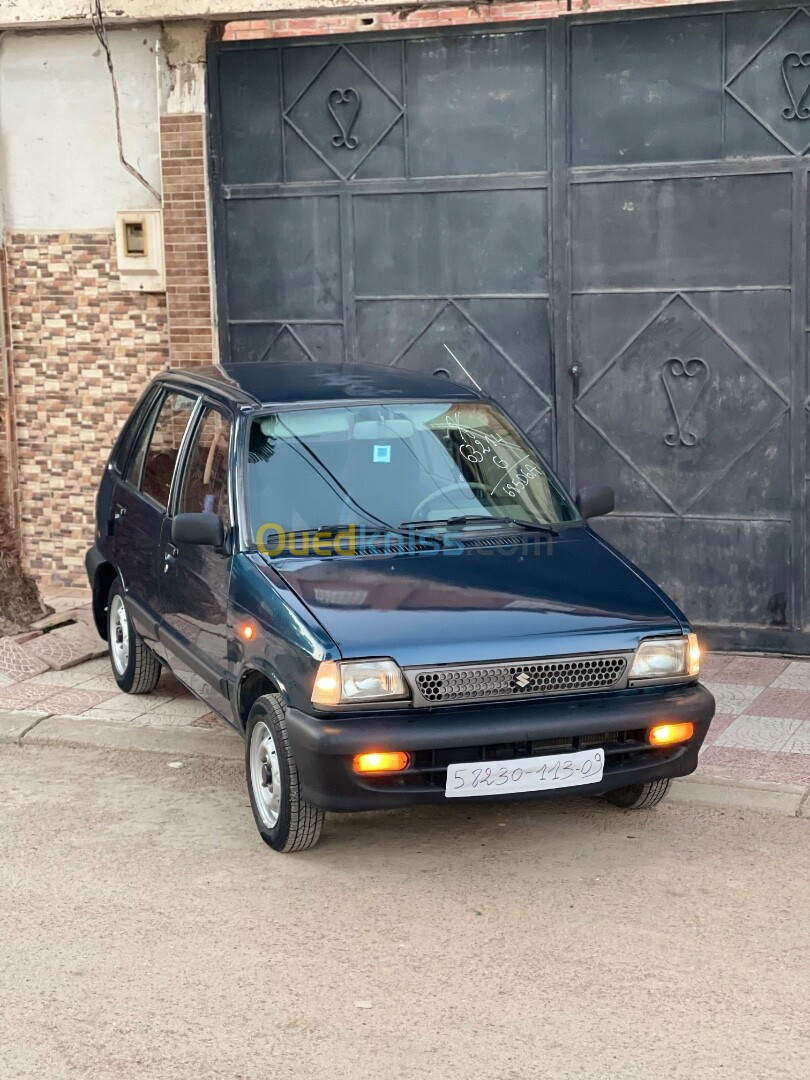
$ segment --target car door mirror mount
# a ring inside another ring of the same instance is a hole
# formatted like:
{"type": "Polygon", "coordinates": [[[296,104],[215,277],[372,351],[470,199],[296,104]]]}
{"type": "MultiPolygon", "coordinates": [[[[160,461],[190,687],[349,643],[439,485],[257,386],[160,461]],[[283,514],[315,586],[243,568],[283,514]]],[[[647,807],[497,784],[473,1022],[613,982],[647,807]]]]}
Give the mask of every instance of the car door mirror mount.
{"type": "Polygon", "coordinates": [[[615,494],[613,488],[606,486],[586,488],[577,493],[575,502],[583,518],[587,519],[606,515],[611,513],[615,507],[615,494]]]}

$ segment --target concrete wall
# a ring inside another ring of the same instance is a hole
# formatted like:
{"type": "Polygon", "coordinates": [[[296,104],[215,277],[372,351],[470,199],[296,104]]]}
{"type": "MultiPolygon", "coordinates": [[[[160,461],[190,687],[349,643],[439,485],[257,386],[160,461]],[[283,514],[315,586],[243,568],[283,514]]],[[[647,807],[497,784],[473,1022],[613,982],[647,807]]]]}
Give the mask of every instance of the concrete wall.
{"type": "MultiPolygon", "coordinates": [[[[386,5],[374,0],[116,0],[115,4],[103,4],[108,23],[163,21],[178,19],[195,19],[226,21],[262,16],[281,19],[315,15],[348,14],[386,9],[386,5]]],[[[44,26],[59,23],[70,25],[90,21],[90,0],[0,0],[0,27],[44,26]]],[[[704,0],[551,0],[561,13],[622,8],[652,7],[697,2],[704,0]]],[[[397,12],[421,11],[432,6],[422,0],[396,0],[397,12]]],[[[524,0],[515,0],[514,6],[519,9],[524,0]]],[[[458,7],[470,7],[463,3],[458,7]]]]}
{"type": "MultiPolygon", "coordinates": [[[[116,210],[155,206],[155,198],[122,167],[118,158],[111,86],[104,54],[94,34],[85,31],[42,34],[3,34],[0,38],[0,175],[6,229],[44,230],[113,228],[116,210]]],[[[159,27],[148,27],[115,31],[109,33],[119,89],[125,154],[154,186],[160,190],[158,67],[162,57],[159,27]]]]}
{"type": "MultiPolygon", "coordinates": [[[[347,9],[362,10],[374,6],[373,0],[162,0],[118,0],[112,5],[105,0],[102,6],[109,25],[126,21],[145,22],[185,19],[226,20],[239,17],[249,18],[252,14],[295,14],[303,12],[317,12],[326,13],[347,9]]],[[[90,21],[91,0],[0,0],[0,27],[17,28],[61,23],[69,25],[90,21]]],[[[398,8],[423,7],[421,0],[398,0],[398,8]]]]}

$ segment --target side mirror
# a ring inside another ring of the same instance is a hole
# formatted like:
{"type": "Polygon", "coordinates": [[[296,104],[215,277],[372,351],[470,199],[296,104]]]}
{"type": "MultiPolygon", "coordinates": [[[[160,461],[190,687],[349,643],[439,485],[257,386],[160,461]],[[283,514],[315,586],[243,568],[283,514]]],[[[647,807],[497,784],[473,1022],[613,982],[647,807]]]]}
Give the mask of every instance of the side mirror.
{"type": "Polygon", "coordinates": [[[575,502],[583,518],[587,519],[609,514],[615,509],[615,493],[611,487],[603,486],[603,487],[583,489],[576,497],[575,502]]]}
{"type": "Polygon", "coordinates": [[[224,544],[224,526],[218,515],[211,513],[182,513],[177,515],[172,519],[171,530],[172,540],[176,543],[181,543],[220,547],[224,544]]]}

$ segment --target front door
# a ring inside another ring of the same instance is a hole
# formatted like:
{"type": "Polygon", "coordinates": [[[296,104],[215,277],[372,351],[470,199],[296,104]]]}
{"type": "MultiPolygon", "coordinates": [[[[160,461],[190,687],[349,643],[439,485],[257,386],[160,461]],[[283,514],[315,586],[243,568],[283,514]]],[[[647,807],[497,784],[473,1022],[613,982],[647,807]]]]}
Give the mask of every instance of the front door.
{"type": "MultiPolygon", "coordinates": [[[[231,564],[231,554],[210,547],[192,544],[175,544],[171,537],[171,519],[167,518],[161,543],[162,579],[161,605],[163,617],[161,635],[167,647],[170,665],[181,680],[219,712],[227,712],[227,609],[231,564]]],[[[213,512],[220,516],[228,537],[232,523],[229,496],[228,473],[232,424],[230,418],[216,407],[205,404],[198,419],[178,488],[175,513],[213,512]]]]}

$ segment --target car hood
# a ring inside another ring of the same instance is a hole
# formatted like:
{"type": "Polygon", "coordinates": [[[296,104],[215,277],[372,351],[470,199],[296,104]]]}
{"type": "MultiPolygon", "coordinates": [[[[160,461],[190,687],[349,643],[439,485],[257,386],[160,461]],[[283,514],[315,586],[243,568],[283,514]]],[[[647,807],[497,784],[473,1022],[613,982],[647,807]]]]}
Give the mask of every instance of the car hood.
{"type": "Polygon", "coordinates": [[[343,657],[392,657],[403,666],[525,658],[611,650],[632,651],[642,637],[657,633],[677,633],[684,630],[677,609],[649,580],[587,528],[571,528],[549,543],[537,534],[510,548],[473,548],[451,553],[437,551],[393,556],[345,556],[272,560],[273,568],[305,604],[334,641],[343,657]]]}

